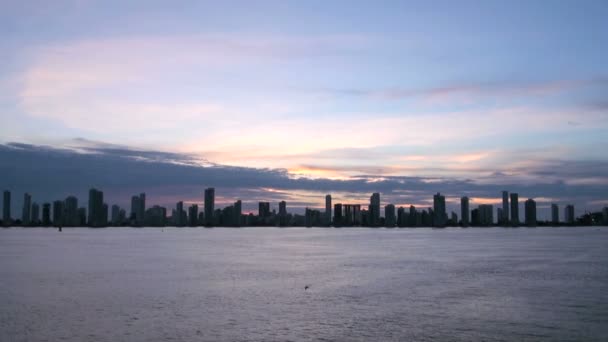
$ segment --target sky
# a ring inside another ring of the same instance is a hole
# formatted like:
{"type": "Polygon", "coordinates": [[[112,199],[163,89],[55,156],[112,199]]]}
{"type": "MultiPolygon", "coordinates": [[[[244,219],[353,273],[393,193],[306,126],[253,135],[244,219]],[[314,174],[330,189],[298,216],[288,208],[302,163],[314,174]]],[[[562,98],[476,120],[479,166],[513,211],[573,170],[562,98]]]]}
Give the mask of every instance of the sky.
{"type": "Polygon", "coordinates": [[[242,198],[245,210],[254,210],[257,200],[287,200],[289,208],[322,207],[325,192],[344,202],[367,203],[371,192],[381,191],[383,204],[428,206],[437,190],[447,195],[449,209],[457,210],[458,197],[466,194],[474,198],[473,204],[498,204],[501,190],[520,191],[520,198],[536,198],[543,218],[550,203],[575,203],[577,214],[608,206],[608,1],[275,1],[78,1],[4,1],[0,18],[0,186],[15,192],[14,211],[25,190],[43,202],[70,192],[84,195],[90,186],[104,187],[108,200],[125,206],[133,193],[147,192],[150,204],[174,205],[176,201],[201,202],[204,186],[218,187],[218,199],[227,203],[242,198]]]}

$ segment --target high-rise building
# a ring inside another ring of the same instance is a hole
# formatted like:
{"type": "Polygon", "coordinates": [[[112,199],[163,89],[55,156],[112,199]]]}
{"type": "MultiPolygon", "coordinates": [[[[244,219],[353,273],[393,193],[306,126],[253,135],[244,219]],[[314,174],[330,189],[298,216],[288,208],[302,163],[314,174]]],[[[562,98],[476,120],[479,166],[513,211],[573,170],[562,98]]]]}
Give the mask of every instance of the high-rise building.
{"type": "Polygon", "coordinates": [[[516,193],[511,193],[510,196],[510,206],[511,220],[510,224],[513,226],[518,226],[520,221],[519,220],[519,213],[518,194],[516,193]]]}
{"type": "Polygon", "coordinates": [[[461,225],[465,227],[470,225],[470,216],[469,203],[469,199],[467,196],[463,196],[462,198],[461,196],[461,225]]]}
{"type": "Polygon", "coordinates": [[[270,216],[270,203],[268,202],[259,202],[258,205],[258,214],[259,218],[266,218],[270,216]]]}
{"type": "Polygon", "coordinates": [[[280,226],[284,226],[287,225],[287,210],[286,203],[285,201],[281,201],[280,203],[279,201],[279,224],[280,226]]]}
{"type": "Polygon", "coordinates": [[[499,224],[505,220],[503,216],[503,211],[502,207],[498,207],[497,210],[497,220],[499,224]]]}
{"type": "Polygon", "coordinates": [[[237,200],[234,204],[234,220],[233,224],[238,227],[241,226],[242,208],[242,202],[241,200],[237,200]]]}
{"type": "Polygon", "coordinates": [[[198,205],[196,204],[192,204],[188,209],[188,225],[192,227],[194,227],[198,226],[198,205]]]}
{"type": "Polygon", "coordinates": [[[332,203],[332,198],[330,194],[327,194],[325,197],[325,215],[324,213],[325,222],[324,222],[326,226],[330,226],[331,225],[332,215],[332,207],[331,209],[332,203]]]}
{"type": "Polygon", "coordinates": [[[509,224],[509,195],[508,191],[502,191],[502,217],[499,216],[500,224],[505,225],[505,226],[509,224]]]}
{"type": "Polygon", "coordinates": [[[107,203],[102,203],[101,210],[101,217],[99,218],[100,226],[104,227],[107,226],[108,222],[108,220],[109,208],[107,203]]]}
{"type": "Polygon", "coordinates": [[[140,197],[136,195],[135,195],[131,197],[131,202],[130,215],[129,219],[130,219],[132,225],[138,225],[139,221],[139,217],[138,217],[141,206],[140,205],[140,197]]]}
{"type": "Polygon", "coordinates": [[[93,188],[89,190],[88,212],[88,216],[87,221],[88,225],[92,227],[100,227],[104,226],[107,221],[107,209],[105,214],[106,219],[104,221],[104,209],[103,192],[93,188]]]}
{"type": "Polygon", "coordinates": [[[180,201],[176,203],[176,206],[174,218],[175,223],[174,221],[175,226],[180,227],[184,226],[185,224],[184,216],[183,201],[180,201]]]}
{"type": "Polygon", "coordinates": [[[413,227],[419,225],[419,217],[415,207],[416,206],[410,205],[409,210],[409,219],[408,226],[413,227]]]}
{"type": "Polygon", "coordinates": [[[525,201],[525,224],[528,226],[536,226],[537,222],[536,202],[532,199],[529,199],[525,201]]]}
{"type": "Polygon", "coordinates": [[[30,224],[31,212],[31,195],[25,192],[24,197],[22,212],[22,217],[21,221],[23,226],[26,226],[30,224]]]}
{"type": "Polygon", "coordinates": [[[215,208],[214,204],[215,200],[215,188],[207,188],[204,192],[204,210],[205,226],[213,226],[214,222],[214,214],[215,208]]]}
{"type": "Polygon", "coordinates": [[[564,219],[565,223],[570,225],[574,224],[575,219],[574,210],[574,206],[570,204],[565,207],[564,215],[564,219]]]}
{"type": "Polygon", "coordinates": [[[116,226],[121,224],[123,222],[120,222],[120,207],[117,205],[112,205],[111,210],[111,221],[112,225],[116,226]]]}
{"type": "Polygon", "coordinates": [[[369,221],[370,226],[379,226],[380,224],[380,194],[378,193],[373,193],[371,197],[370,196],[370,201],[369,208],[368,208],[370,219],[370,223],[369,221]]]}
{"type": "Polygon", "coordinates": [[[11,216],[11,195],[10,191],[6,190],[5,190],[3,194],[3,223],[6,227],[7,226],[11,225],[12,221],[11,216]]]}
{"type": "Polygon", "coordinates": [[[50,215],[51,207],[50,203],[45,203],[43,204],[42,217],[42,225],[45,226],[50,226],[51,222],[51,217],[50,215]]]}
{"type": "Polygon", "coordinates": [[[456,212],[452,211],[451,214],[451,219],[452,225],[457,225],[458,223],[458,214],[457,216],[456,212]]]}
{"type": "Polygon", "coordinates": [[[340,203],[336,203],[335,205],[334,203],[333,216],[334,214],[333,221],[333,225],[336,227],[340,227],[343,225],[343,221],[342,204],[340,203]]]}
{"type": "Polygon", "coordinates": [[[443,227],[446,225],[447,217],[445,202],[445,197],[438,192],[438,193],[433,196],[433,211],[434,215],[433,220],[433,225],[436,227],[443,227]]]}
{"type": "Polygon", "coordinates": [[[492,226],[494,223],[494,209],[493,205],[487,204],[482,204],[478,206],[479,224],[479,225],[484,226],[492,226]]]}
{"type": "Polygon", "coordinates": [[[33,204],[32,202],[31,217],[31,224],[34,225],[39,225],[40,223],[40,210],[39,206],[35,201],[33,204]]]}
{"type": "Polygon", "coordinates": [[[604,207],[602,211],[603,215],[603,223],[604,225],[608,225],[608,207],[604,207]]]}
{"type": "Polygon", "coordinates": [[[394,227],[396,223],[395,208],[396,207],[392,204],[387,204],[385,207],[385,226],[388,227],[394,227]]]}
{"type": "Polygon", "coordinates": [[[551,223],[555,225],[559,223],[559,209],[557,204],[553,203],[552,205],[551,203],[551,215],[552,219],[551,223]]]}
{"type": "Polygon", "coordinates": [[[80,226],[80,220],[78,214],[78,199],[74,196],[70,196],[66,198],[65,202],[63,222],[65,226],[80,226]]]}
{"type": "Polygon", "coordinates": [[[64,202],[59,200],[57,200],[53,202],[53,225],[59,227],[63,226],[64,224],[64,202]]]}

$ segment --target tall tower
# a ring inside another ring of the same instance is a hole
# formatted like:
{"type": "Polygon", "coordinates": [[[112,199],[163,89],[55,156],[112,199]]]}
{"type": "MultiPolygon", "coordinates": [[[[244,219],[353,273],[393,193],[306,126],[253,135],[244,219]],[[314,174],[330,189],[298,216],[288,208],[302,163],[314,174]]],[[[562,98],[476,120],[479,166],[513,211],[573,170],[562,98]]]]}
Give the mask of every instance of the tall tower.
{"type": "Polygon", "coordinates": [[[10,191],[6,190],[5,190],[3,194],[3,224],[8,227],[11,223],[11,195],[10,191]]]}
{"type": "Polygon", "coordinates": [[[380,223],[380,194],[378,193],[373,193],[371,197],[370,198],[369,213],[370,219],[370,226],[378,226],[380,223]]]}
{"type": "Polygon", "coordinates": [[[532,199],[529,199],[525,201],[525,224],[528,226],[536,226],[537,222],[536,202],[532,199]]]}
{"type": "Polygon", "coordinates": [[[103,219],[104,215],[103,200],[103,192],[93,188],[89,190],[88,216],[87,221],[88,225],[94,227],[99,227],[104,225],[104,221],[103,219]]]}
{"type": "Polygon", "coordinates": [[[281,201],[280,203],[279,201],[279,224],[280,226],[284,226],[288,223],[286,222],[287,216],[287,212],[286,203],[285,201],[281,201]]]}
{"type": "Polygon", "coordinates": [[[66,198],[65,203],[64,212],[65,216],[63,219],[64,225],[71,226],[78,226],[80,222],[78,215],[78,199],[74,196],[70,196],[66,198]]]}
{"type": "Polygon", "coordinates": [[[499,217],[500,223],[500,224],[504,225],[508,225],[509,223],[509,195],[508,191],[502,191],[502,217],[499,217]]]}
{"type": "Polygon", "coordinates": [[[466,196],[464,196],[460,198],[460,215],[463,228],[464,227],[468,227],[471,222],[469,219],[470,212],[469,209],[469,198],[466,196]]]}
{"type": "Polygon", "coordinates": [[[518,226],[519,224],[519,213],[518,194],[516,193],[511,193],[510,196],[510,202],[511,200],[510,206],[511,220],[510,222],[512,226],[518,226]]]}
{"type": "Polygon", "coordinates": [[[433,198],[433,206],[434,218],[433,222],[434,226],[439,227],[444,227],[446,223],[446,217],[447,217],[445,205],[445,197],[438,192],[433,198]]]}
{"type": "Polygon", "coordinates": [[[325,224],[326,226],[330,226],[331,225],[332,215],[332,207],[331,209],[332,202],[332,198],[330,194],[327,194],[325,197],[325,224]]]}
{"type": "Polygon", "coordinates": [[[554,225],[559,223],[559,209],[557,204],[551,204],[552,224],[554,224],[554,225]]]}
{"type": "Polygon", "coordinates": [[[31,195],[25,192],[24,197],[22,213],[22,225],[26,226],[30,224],[31,214],[31,195]]]}
{"type": "Polygon", "coordinates": [[[214,213],[215,189],[213,188],[206,188],[204,194],[204,210],[205,226],[212,226],[214,222],[214,213]]]}
{"type": "Polygon", "coordinates": [[[564,217],[565,223],[570,225],[574,224],[574,206],[570,204],[565,207],[564,217]]]}
{"type": "Polygon", "coordinates": [[[241,225],[242,207],[242,202],[241,200],[237,200],[234,204],[234,225],[238,227],[241,225]]]}

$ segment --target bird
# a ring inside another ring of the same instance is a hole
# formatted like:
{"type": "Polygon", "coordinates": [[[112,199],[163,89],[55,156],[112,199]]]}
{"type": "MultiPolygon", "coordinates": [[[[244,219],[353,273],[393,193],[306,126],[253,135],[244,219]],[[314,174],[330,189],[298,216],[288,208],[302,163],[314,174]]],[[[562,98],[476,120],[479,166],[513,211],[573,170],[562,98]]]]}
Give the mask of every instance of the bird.
{"type": "Polygon", "coordinates": [[[310,285],[305,285],[304,289],[305,291],[310,288],[310,285]]]}

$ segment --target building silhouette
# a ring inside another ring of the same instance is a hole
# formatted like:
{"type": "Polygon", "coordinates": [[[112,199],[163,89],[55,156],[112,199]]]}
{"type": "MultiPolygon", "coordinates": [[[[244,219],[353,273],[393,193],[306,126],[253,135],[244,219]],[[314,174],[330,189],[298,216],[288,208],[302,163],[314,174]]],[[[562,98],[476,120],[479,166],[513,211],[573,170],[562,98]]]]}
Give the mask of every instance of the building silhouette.
{"type": "Polygon", "coordinates": [[[498,219],[501,224],[506,226],[509,225],[509,192],[507,191],[502,191],[502,214],[498,216],[498,219]]]}
{"type": "Polygon", "coordinates": [[[518,226],[520,221],[519,220],[519,211],[518,194],[516,193],[511,193],[510,196],[511,204],[510,202],[511,220],[510,224],[513,226],[518,226]]]}
{"type": "Polygon", "coordinates": [[[536,203],[533,199],[529,199],[525,201],[525,224],[528,226],[532,227],[537,225],[537,218],[536,203]]]}
{"type": "Polygon", "coordinates": [[[494,223],[494,218],[493,214],[494,210],[493,205],[487,204],[482,204],[478,206],[478,225],[483,226],[492,226],[494,223]]]}
{"type": "Polygon", "coordinates": [[[551,203],[551,223],[555,225],[559,224],[559,209],[557,204],[553,203],[552,205],[551,203]]]}
{"type": "Polygon", "coordinates": [[[387,204],[385,207],[385,226],[388,227],[395,227],[396,223],[395,206],[392,204],[387,204]]]}
{"type": "Polygon", "coordinates": [[[566,224],[570,225],[574,224],[575,221],[574,216],[574,206],[570,204],[565,207],[564,216],[564,220],[566,224]]]}
{"type": "Polygon", "coordinates": [[[22,216],[21,221],[23,226],[26,226],[30,224],[31,214],[31,195],[25,192],[24,196],[22,212],[22,216]]]}
{"type": "Polygon", "coordinates": [[[332,215],[332,198],[330,194],[325,195],[325,211],[324,216],[325,220],[324,223],[327,227],[331,225],[332,215]]]}
{"type": "Polygon", "coordinates": [[[378,193],[373,193],[371,197],[370,198],[370,203],[368,208],[369,214],[369,221],[370,219],[369,225],[374,227],[380,225],[380,194],[378,193]]]}
{"type": "Polygon", "coordinates": [[[470,225],[470,218],[469,203],[469,199],[467,196],[463,196],[460,201],[461,205],[461,225],[465,227],[470,225]]]}
{"type": "Polygon", "coordinates": [[[205,226],[213,226],[214,222],[215,202],[215,188],[207,188],[204,192],[204,210],[205,226]]]}
{"type": "Polygon", "coordinates": [[[433,211],[434,215],[433,220],[433,225],[436,227],[445,227],[447,219],[446,207],[445,202],[445,197],[438,192],[438,193],[433,196],[433,211]]]}

